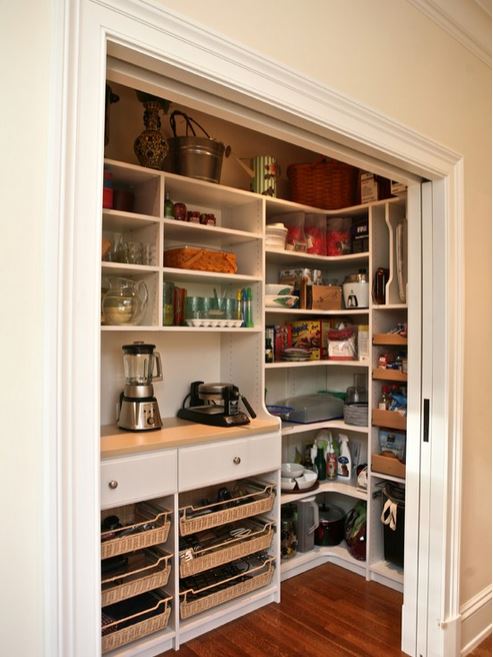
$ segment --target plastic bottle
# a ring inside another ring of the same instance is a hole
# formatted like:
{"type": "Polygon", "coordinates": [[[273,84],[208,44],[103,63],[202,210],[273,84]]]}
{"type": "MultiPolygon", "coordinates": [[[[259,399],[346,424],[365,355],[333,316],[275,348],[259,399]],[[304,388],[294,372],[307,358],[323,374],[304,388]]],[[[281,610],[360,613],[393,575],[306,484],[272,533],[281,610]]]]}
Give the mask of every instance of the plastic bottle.
{"type": "Polygon", "coordinates": [[[338,468],[338,459],[334,449],[333,439],[330,437],[327,456],[327,477],[329,480],[333,480],[337,478],[338,468]]]}
{"type": "Polygon", "coordinates": [[[317,455],[315,460],[315,464],[317,469],[318,480],[323,482],[326,478],[326,462],[324,454],[324,446],[318,445],[317,451],[317,455]]]}
{"type": "Polygon", "coordinates": [[[349,440],[348,436],[344,434],[339,434],[340,444],[340,454],[338,458],[337,473],[338,479],[349,481],[351,479],[352,465],[351,453],[349,447],[349,440]]]}

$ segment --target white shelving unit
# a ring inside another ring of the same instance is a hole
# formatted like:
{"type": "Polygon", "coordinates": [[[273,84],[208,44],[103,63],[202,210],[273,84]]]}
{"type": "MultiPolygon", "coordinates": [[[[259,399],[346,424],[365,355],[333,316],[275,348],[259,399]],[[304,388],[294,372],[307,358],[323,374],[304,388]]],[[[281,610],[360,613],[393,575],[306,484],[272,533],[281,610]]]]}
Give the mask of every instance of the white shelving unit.
{"type": "MultiPolygon", "coordinates": [[[[140,339],[153,343],[161,354],[165,379],[153,387],[163,417],[174,417],[194,380],[235,382],[261,418],[270,419],[265,406],[286,397],[323,390],[345,391],[353,382],[353,374],[363,374],[368,382],[369,398],[373,404],[381,381],[371,381],[377,351],[370,346],[369,359],[356,361],[320,361],[264,363],[265,326],[290,320],[341,317],[369,326],[369,335],[389,329],[406,315],[406,305],[397,301],[395,282],[389,281],[387,305],[366,308],[325,311],[264,307],[264,282],[273,282],[281,267],[314,267],[340,279],[364,266],[371,282],[376,266],[396,267],[388,252],[392,241],[389,234],[405,211],[403,200],[392,199],[330,212],[223,186],[107,159],[104,164],[112,171],[114,185],[124,185],[134,192],[134,211],[107,209],[102,211],[102,237],[113,241],[117,235],[146,244],[150,259],[148,265],[102,261],[102,278],[118,276],[145,283],[150,297],[140,325],[101,325],[101,425],[115,423],[115,411],[123,384],[122,345],[140,339]],[[306,212],[331,216],[368,217],[371,251],[339,257],[330,257],[267,249],[264,244],[265,225],[279,213],[306,212]],[[235,298],[238,288],[251,287],[253,328],[222,328],[163,325],[163,292],[166,281],[187,289],[187,295],[211,296],[215,293],[235,298]],[[239,269],[235,275],[163,266],[163,254],[166,249],[184,245],[198,245],[235,252],[239,269]],[[188,209],[215,215],[216,226],[182,222],[164,217],[164,192],[169,192],[173,200],[185,203],[188,209]]],[[[154,634],[111,654],[111,656],[149,654],[159,645],[163,650],[188,640],[216,626],[278,598],[280,581],[330,560],[353,571],[396,588],[402,588],[402,572],[388,564],[383,557],[383,537],[379,520],[381,498],[373,496],[385,481],[400,482],[404,480],[370,471],[368,492],[357,487],[355,482],[321,482],[317,490],[277,496],[272,516],[279,526],[281,506],[314,495],[341,501],[347,509],[359,501],[366,502],[368,511],[367,560],[354,560],[344,543],[333,547],[319,547],[280,564],[278,535],[272,548],[277,568],[272,584],[187,620],[179,620],[178,575],[174,575],[169,585],[174,592],[174,608],[164,643],[154,634]]],[[[309,443],[320,429],[345,433],[360,444],[361,457],[369,463],[377,443],[376,427],[350,425],[338,419],[306,424],[282,423],[277,435],[282,447],[282,460],[291,460],[295,448],[309,443]]],[[[178,508],[181,491],[179,482],[172,498],[174,535],[170,540],[175,554],[178,546],[178,508]]],[[[268,473],[279,486],[279,461],[268,473]]],[[[260,465],[255,472],[266,476],[260,465]]]]}

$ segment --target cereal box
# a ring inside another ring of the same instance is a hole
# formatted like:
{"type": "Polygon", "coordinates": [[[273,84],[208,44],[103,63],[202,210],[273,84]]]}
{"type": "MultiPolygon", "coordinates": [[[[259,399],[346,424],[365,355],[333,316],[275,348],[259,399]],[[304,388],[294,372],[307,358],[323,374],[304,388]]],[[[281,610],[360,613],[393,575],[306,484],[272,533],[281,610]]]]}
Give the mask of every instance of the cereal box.
{"type": "Polygon", "coordinates": [[[328,359],[327,348],[327,337],[329,326],[329,320],[300,320],[291,322],[292,338],[292,346],[298,348],[303,348],[309,350],[311,354],[310,359],[315,360],[328,359]]]}

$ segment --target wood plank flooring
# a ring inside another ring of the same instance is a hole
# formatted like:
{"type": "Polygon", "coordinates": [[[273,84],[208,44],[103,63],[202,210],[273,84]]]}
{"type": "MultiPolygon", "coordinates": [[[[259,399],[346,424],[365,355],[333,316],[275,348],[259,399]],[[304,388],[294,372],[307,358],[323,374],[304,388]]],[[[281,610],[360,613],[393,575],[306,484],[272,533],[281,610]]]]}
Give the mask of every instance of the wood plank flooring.
{"type": "MultiPolygon", "coordinates": [[[[283,582],[281,605],[271,604],[195,639],[182,646],[179,651],[168,651],[159,657],[196,657],[405,657],[400,648],[400,630],[402,595],[388,588],[373,582],[366,582],[363,578],[337,566],[327,564],[283,582]]],[[[491,657],[491,638],[475,650],[470,657],[491,657]]]]}

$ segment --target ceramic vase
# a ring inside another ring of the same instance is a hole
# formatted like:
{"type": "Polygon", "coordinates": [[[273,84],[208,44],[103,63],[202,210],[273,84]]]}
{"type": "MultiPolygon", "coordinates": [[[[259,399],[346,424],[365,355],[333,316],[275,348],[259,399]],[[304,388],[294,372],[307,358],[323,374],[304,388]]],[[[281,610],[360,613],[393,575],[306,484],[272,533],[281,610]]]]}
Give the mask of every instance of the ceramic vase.
{"type": "Polygon", "coordinates": [[[144,120],[145,130],[135,139],[134,146],[134,151],[141,165],[147,167],[162,170],[164,162],[169,150],[168,144],[166,139],[160,131],[161,124],[159,112],[163,107],[161,102],[156,100],[148,100],[143,103],[145,108],[144,115],[144,120]]]}

